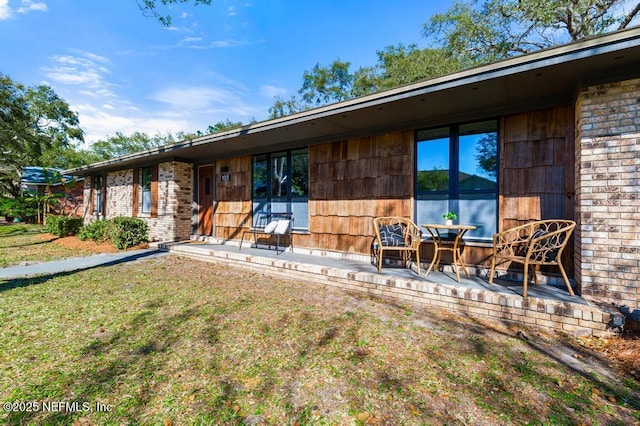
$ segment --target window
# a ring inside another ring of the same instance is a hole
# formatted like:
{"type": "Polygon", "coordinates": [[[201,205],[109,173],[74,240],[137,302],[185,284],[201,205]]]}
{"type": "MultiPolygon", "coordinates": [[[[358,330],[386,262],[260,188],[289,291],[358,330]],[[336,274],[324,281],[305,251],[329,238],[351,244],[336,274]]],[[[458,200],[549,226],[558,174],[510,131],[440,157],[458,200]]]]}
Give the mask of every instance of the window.
{"type": "Polygon", "coordinates": [[[257,155],[253,157],[253,174],[252,191],[254,218],[258,216],[257,212],[288,212],[293,213],[295,229],[308,229],[308,149],[300,149],[274,153],[257,155]]]}
{"type": "Polygon", "coordinates": [[[94,176],[94,192],[95,196],[94,213],[103,213],[103,188],[104,180],[103,176],[94,176]]]}
{"type": "Polygon", "coordinates": [[[497,121],[492,120],[481,122],[417,131],[416,160],[416,218],[418,223],[442,223],[442,215],[449,211],[455,212],[460,223],[477,225],[478,229],[467,234],[468,238],[489,239],[497,229],[497,202],[498,144],[497,121]]]}
{"type": "Polygon", "coordinates": [[[141,169],[141,175],[142,205],[142,213],[151,213],[151,194],[152,172],[152,167],[146,167],[141,169]]]}

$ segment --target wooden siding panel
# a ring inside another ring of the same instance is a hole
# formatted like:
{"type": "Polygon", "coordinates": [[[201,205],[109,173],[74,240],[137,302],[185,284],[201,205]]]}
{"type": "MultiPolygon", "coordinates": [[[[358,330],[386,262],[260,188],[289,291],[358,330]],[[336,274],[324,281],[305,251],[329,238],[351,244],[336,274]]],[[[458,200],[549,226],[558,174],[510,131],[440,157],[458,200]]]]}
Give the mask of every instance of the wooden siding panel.
{"type": "Polygon", "coordinates": [[[309,208],[311,236],[301,241],[321,249],[369,253],[373,234],[372,219],[377,216],[391,215],[410,216],[412,211],[413,142],[414,136],[412,131],[391,133],[377,136],[357,138],[312,146],[309,150],[309,162],[311,171],[309,208]]]}
{"type": "MultiPolygon", "coordinates": [[[[501,121],[501,155],[499,213],[500,220],[499,229],[504,230],[533,220],[559,218],[574,219],[575,206],[573,201],[574,187],[574,111],[572,106],[562,106],[545,110],[523,113],[505,117],[501,121]]],[[[569,261],[564,264],[568,270],[573,271],[573,262],[569,261]]],[[[572,246],[567,246],[570,258],[572,246]]]]}
{"type": "Polygon", "coordinates": [[[251,175],[252,171],[252,159],[250,155],[219,160],[216,165],[215,180],[216,191],[215,196],[215,236],[225,239],[237,239],[241,238],[243,230],[248,229],[252,223],[251,175]],[[225,182],[221,180],[224,173],[230,175],[230,180],[225,182]],[[227,167],[229,171],[221,173],[221,167],[227,167]]]}
{"type": "Polygon", "coordinates": [[[159,169],[159,165],[155,163],[152,167],[151,186],[151,190],[150,201],[151,205],[150,212],[150,216],[153,218],[158,217],[158,189],[159,169]]]}

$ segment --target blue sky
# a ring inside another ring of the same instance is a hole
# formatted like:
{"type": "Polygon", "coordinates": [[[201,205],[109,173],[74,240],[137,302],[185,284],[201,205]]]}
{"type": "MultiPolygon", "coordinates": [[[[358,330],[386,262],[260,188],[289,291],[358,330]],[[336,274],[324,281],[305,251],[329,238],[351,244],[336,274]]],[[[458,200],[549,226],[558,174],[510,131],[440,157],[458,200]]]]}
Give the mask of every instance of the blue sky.
{"type": "Polygon", "coordinates": [[[265,120],[276,95],[286,99],[296,94],[302,83],[302,74],[318,63],[325,65],[338,58],[352,62],[352,69],[376,63],[376,51],[389,45],[415,43],[424,48],[427,42],[422,36],[422,26],[432,14],[445,10],[451,1],[429,2],[422,0],[316,0],[213,0],[211,6],[174,5],[160,7],[160,13],[173,15],[171,28],[164,27],[152,17],[145,17],[134,0],[0,0],[0,72],[25,85],[48,84],[77,111],[88,143],[122,131],[127,135],[139,130],[150,135],[168,132],[206,130],[207,126],[228,119],[235,121],[265,120]]]}

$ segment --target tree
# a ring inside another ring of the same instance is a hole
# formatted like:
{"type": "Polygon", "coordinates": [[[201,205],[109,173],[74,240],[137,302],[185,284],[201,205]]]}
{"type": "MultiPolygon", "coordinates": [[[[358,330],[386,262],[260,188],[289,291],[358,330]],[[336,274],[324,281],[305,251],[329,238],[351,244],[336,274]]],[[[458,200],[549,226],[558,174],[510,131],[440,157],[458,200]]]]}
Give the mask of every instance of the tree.
{"type": "Polygon", "coordinates": [[[353,81],[353,76],[349,71],[350,63],[336,59],[328,66],[321,66],[317,63],[312,70],[303,72],[303,84],[299,92],[304,102],[318,106],[333,102],[338,102],[350,98],[350,92],[353,81]]]}
{"type": "Polygon", "coordinates": [[[83,143],[83,132],[79,126],[78,115],[70,110],[69,105],[54,92],[50,87],[43,85],[27,87],[15,82],[8,76],[0,74],[0,151],[2,155],[0,159],[0,191],[15,196],[19,195],[20,189],[19,181],[22,170],[26,165],[57,167],[64,167],[63,160],[58,154],[67,150],[75,143],[83,143]]]}
{"type": "Polygon", "coordinates": [[[407,46],[399,44],[395,46],[387,46],[384,50],[377,51],[378,61],[374,67],[363,67],[356,71],[351,92],[352,97],[359,96],[416,82],[443,75],[461,69],[461,64],[453,58],[446,55],[442,49],[419,49],[414,43],[407,46]]]}
{"type": "Polygon", "coordinates": [[[628,7],[629,0],[486,0],[481,4],[476,0],[470,1],[458,1],[444,13],[433,15],[423,27],[425,37],[432,38],[435,46],[441,48],[450,56],[465,66],[491,62],[591,36],[625,28],[635,22],[640,10],[640,3],[636,3],[633,7],[628,7]]]}
{"type": "Polygon", "coordinates": [[[169,134],[165,136],[159,134],[151,137],[142,132],[135,132],[131,135],[127,136],[120,132],[116,132],[116,134],[105,139],[93,143],[90,151],[93,156],[95,161],[102,161],[150,149],[161,146],[173,141],[173,136],[169,134]]]}
{"type": "Polygon", "coordinates": [[[492,133],[487,134],[478,140],[475,157],[478,163],[478,166],[490,176],[496,178],[498,169],[497,158],[497,133],[492,133]]]}
{"type": "MultiPolygon", "coordinates": [[[[241,121],[235,122],[230,121],[228,118],[223,121],[219,121],[219,122],[213,125],[209,125],[207,129],[207,134],[211,134],[218,133],[239,128],[240,128],[245,124],[241,121]]],[[[253,124],[257,122],[255,118],[251,118],[248,124],[253,124]]]]}
{"type": "Polygon", "coordinates": [[[305,110],[307,106],[302,106],[294,95],[288,100],[283,100],[277,96],[275,99],[275,103],[268,109],[269,115],[269,119],[274,119],[289,115],[305,110]]]}
{"type": "Polygon", "coordinates": [[[200,4],[207,5],[211,5],[211,0],[161,0],[158,2],[155,0],[136,0],[139,7],[145,16],[150,16],[154,17],[159,20],[162,24],[166,26],[170,26],[172,22],[172,17],[169,15],[162,16],[157,10],[157,3],[160,3],[164,5],[181,3],[185,4],[188,3],[192,3],[196,6],[200,4]]]}
{"type": "Polygon", "coordinates": [[[395,46],[389,46],[377,52],[378,61],[375,66],[358,68],[354,73],[350,73],[350,63],[337,59],[327,66],[316,64],[312,70],[303,72],[303,84],[299,92],[301,98],[292,97],[286,101],[279,98],[269,110],[270,118],[277,118],[314,107],[345,100],[408,84],[442,75],[461,69],[461,65],[455,58],[447,57],[443,49],[420,49],[414,44],[407,46],[400,44],[395,46]]]}
{"type": "Polygon", "coordinates": [[[206,132],[210,134],[214,133],[218,133],[242,127],[243,125],[242,121],[236,122],[231,122],[228,118],[224,121],[221,121],[213,125],[209,125],[206,132]]]}

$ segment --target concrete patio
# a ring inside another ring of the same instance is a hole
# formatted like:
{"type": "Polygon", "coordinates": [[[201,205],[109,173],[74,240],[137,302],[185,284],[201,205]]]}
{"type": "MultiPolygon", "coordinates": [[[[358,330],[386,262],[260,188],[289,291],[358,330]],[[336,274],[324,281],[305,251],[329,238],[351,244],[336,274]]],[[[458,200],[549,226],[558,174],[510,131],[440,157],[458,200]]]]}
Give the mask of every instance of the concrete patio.
{"type": "Polygon", "coordinates": [[[431,272],[425,279],[425,267],[418,276],[414,264],[411,270],[397,265],[389,264],[384,266],[380,275],[369,257],[358,254],[330,252],[295,247],[293,251],[277,251],[265,245],[257,248],[244,245],[241,251],[235,242],[212,240],[208,242],[194,240],[174,243],[159,243],[158,247],[175,254],[210,262],[217,262],[289,278],[366,293],[373,296],[451,310],[464,315],[487,318],[513,324],[523,324],[576,334],[597,335],[611,335],[611,325],[623,323],[623,316],[614,309],[595,305],[579,296],[571,296],[565,288],[549,284],[529,285],[528,298],[524,300],[522,281],[496,279],[494,284],[488,284],[485,270],[471,271],[471,277],[465,277],[461,272],[461,283],[457,282],[455,273],[448,264],[440,271],[431,272]]]}

